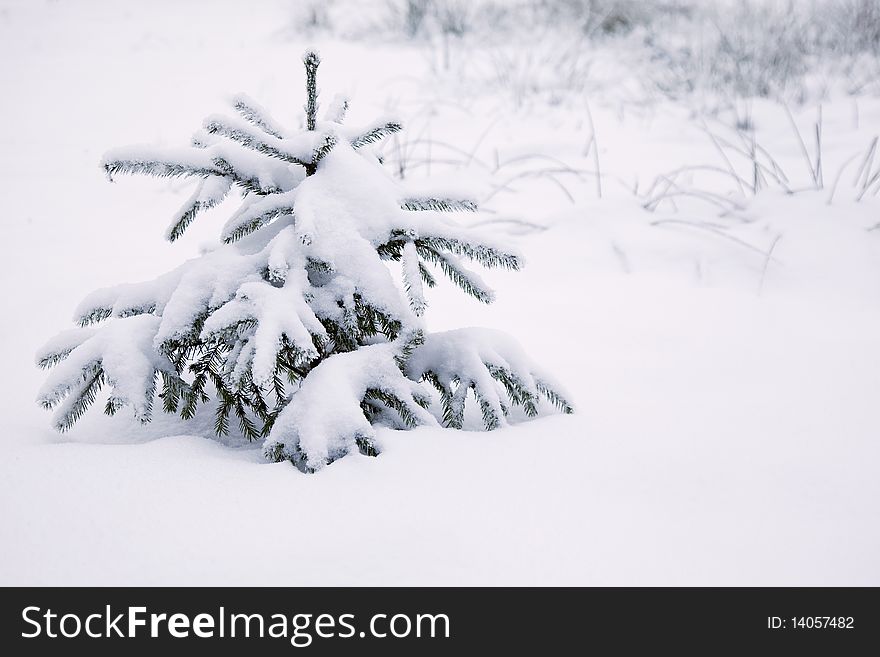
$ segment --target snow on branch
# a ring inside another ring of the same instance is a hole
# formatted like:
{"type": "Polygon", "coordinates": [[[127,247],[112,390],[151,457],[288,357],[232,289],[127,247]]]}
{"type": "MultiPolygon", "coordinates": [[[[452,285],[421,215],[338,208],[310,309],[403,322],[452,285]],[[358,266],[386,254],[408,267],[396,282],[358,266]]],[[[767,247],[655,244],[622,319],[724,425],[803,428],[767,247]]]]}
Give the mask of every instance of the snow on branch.
{"type": "Polygon", "coordinates": [[[99,323],[111,317],[121,318],[141,314],[148,314],[156,312],[162,298],[170,293],[170,286],[175,285],[179,277],[174,270],[150,282],[118,285],[100,289],[93,292],[80,302],[74,313],[76,321],[82,326],[86,326],[99,323]]]}
{"type": "Polygon", "coordinates": [[[71,351],[80,345],[86,340],[94,335],[96,329],[90,328],[79,328],[69,329],[60,333],[41,347],[36,356],[36,364],[43,369],[47,369],[56,365],[67,357],[71,351]]]}
{"type": "Polygon", "coordinates": [[[463,256],[475,261],[488,268],[497,267],[514,270],[519,270],[523,264],[523,258],[517,253],[503,250],[476,240],[442,235],[419,234],[417,245],[426,247],[436,252],[446,251],[458,256],[463,256]]]}
{"type": "Polygon", "coordinates": [[[232,215],[223,228],[221,238],[224,243],[234,242],[264,226],[280,216],[293,214],[296,195],[296,189],[290,191],[267,195],[244,205],[232,215]]]}
{"type": "Polygon", "coordinates": [[[314,172],[318,164],[325,156],[329,154],[336,145],[338,141],[335,135],[331,133],[329,133],[322,136],[320,141],[315,147],[311,156],[309,171],[314,172]]]}
{"type": "Polygon", "coordinates": [[[233,99],[233,107],[243,118],[269,135],[278,139],[283,139],[284,130],[271,116],[267,110],[256,101],[243,93],[239,93],[233,99]]]}
{"type": "Polygon", "coordinates": [[[461,211],[474,212],[478,209],[476,202],[471,200],[444,198],[425,197],[423,198],[409,198],[403,199],[400,203],[402,209],[410,211],[430,211],[453,212],[461,211]]]}
{"type": "MultiPolygon", "coordinates": [[[[161,372],[176,376],[176,371],[171,362],[153,349],[153,340],[161,319],[150,314],[115,320],[90,334],[83,333],[69,337],[85,338],[81,343],[71,349],[63,360],[55,359],[55,367],[38,393],[38,401],[44,408],[55,409],[54,424],[59,431],[66,431],[95,400],[98,391],[105,385],[110,385],[111,391],[108,409],[116,410],[126,405],[131,406],[137,419],[142,422],[149,421],[152,409],[156,375],[161,372]]],[[[57,353],[59,342],[44,347],[43,354],[57,353]]]]}
{"type": "Polygon", "coordinates": [[[283,163],[272,160],[265,162],[254,158],[255,154],[233,144],[218,143],[205,146],[182,148],[127,147],[110,150],[104,157],[102,165],[111,180],[118,173],[151,175],[158,177],[177,177],[190,176],[203,178],[214,177],[230,177],[247,191],[262,194],[269,193],[291,186],[296,179],[283,163]]]}
{"type": "Polygon", "coordinates": [[[403,128],[402,124],[396,121],[386,121],[366,130],[351,140],[351,144],[353,148],[358,149],[364,146],[371,144],[399,131],[403,128]]]}
{"type": "Polygon", "coordinates": [[[204,149],[162,149],[150,147],[127,147],[110,150],[105,156],[102,165],[110,180],[118,173],[145,174],[157,177],[170,177],[193,176],[199,177],[222,176],[222,172],[217,169],[208,150],[204,149]]]}
{"type": "Polygon", "coordinates": [[[427,335],[423,344],[415,349],[406,366],[406,373],[410,378],[426,380],[434,386],[440,394],[444,425],[460,429],[464,422],[465,403],[468,393],[472,392],[479,405],[485,427],[490,430],[505,425],[510,404],[522,407],[529,417],[537,414],[538,399],[541,395],[564,413],[572,413],[573,409],[565,394],[542,373],[512,338],[502,332],[486,329],[468,328],[427,335]]]}
{"type": "Polygon", "coordinates": [[[201,339],[207,341],[235,329],[234,341],[244,338],[252,344],[252,349],[236,368],[238,381],[245,369],[249,370],[258,386],[270,383],[276,370],[279,353],[285,345],[291,346],[294,353],[294,364],[308,363],[319,356],[315,343],[315,337],[319,342],[326,338],[326,331],[304,298],[302,285],[307,282],[290,276],[283,287],[276,287],[268,283],[255,281],[243,284],[238,290],[235,297],[213,312],[202,327],[201,339]],[[246,324],[243,332],[238,329],[246,324]]]}
{"type": "Polygon", "coordinates": [[[408,295],[413,312],[419,317],[424,313],[426,306],[426,301],[424,295],[422,273],[419,266],[420,264],[419,255],[415,245],[412,241],[408,241],[404,246],[401,255],[402,271],[405,288],[408,295]]]}
{"type": "Polygon", "coordinates": [[[368,417],[392,412],[407,426],[436,425],[435,419],[415,400],[424,396],[417,383],[403,376],[395,360],[395,343],[364,346],[355,351],[331,356],[312,370],[290,402],[280,413],[265,444],[264,454],[271,461],[290,460],[303,471],[314,471],[352,451],[376,450],[374,429],[368,417]]]}
{"type": "Polygon", "coordinates": [[[200,181],[194,193],[177,213],[166,231],[166,239],[172,242],[181,237],[200,211],[210,209],[223,201],[233,184],[233,178],[229,176],[218,177],[212,176],[200,181]]]}
{"type": "Polygon", "coordinates": [[[461,264],[458,258],[449,254],[443,253],[425,245],[422,241],[416,241],[415,247],[419,255],[426,260],[438,265],[448,278],[465,292],[482,302],[488,304],[493,302],[495,298],[494,292],[476,273],[469,270],[461,264]]]}
{"type": "Polygon", "coordinates": [[[348,98],[341,94],[336,94],[329,105],[325,114],[324,119],[326,122],[340,124],[344,122],[349,106],[349,102],[348,98]]]}
{"type": "Polygon", "coordinates": [[[305,166],[310,164],[313,138],[311,134],[302,135],[298,138],[280,139],[271,135],[256,131],[252,125],[243,121],[220,115],[212,115],[205,119],[203,126],[204,130],[210,134],[217,134],[258,152],[281,160],[289,163],[305,166]]]}

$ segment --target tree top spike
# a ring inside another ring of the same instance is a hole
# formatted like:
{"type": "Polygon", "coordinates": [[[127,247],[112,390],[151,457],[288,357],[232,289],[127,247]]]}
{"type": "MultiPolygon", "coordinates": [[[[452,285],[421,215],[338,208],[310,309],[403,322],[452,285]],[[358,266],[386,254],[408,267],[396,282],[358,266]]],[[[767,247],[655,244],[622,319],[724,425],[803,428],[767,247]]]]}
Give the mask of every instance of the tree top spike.
{"type": "Polygon", "coordinates": [[[303,57],[303,61],[307,68],[312,67],[318,68],[317,67],[320,63],[321,59],[319,54],[317,50],[309,49],[304,52],[303,57]]]}
{"type": "Polygon", "coordinates": [[[308,50],[304,53],[303,60],[306,71],[306,91],[307,97],[306,104],[304,108],[306,113],[306,126],[307,130],[312,131],[316,130],[318,105],[318,92],[316,80],[317,74],[317,69],[321,59],[315,50],[308,50]]]}

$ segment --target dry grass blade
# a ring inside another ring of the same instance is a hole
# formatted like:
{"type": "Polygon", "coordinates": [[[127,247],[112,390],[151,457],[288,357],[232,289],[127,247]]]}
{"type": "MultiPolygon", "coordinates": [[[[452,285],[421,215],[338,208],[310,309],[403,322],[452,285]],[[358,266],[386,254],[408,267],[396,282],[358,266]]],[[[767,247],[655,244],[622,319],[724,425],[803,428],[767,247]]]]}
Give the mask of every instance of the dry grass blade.
{"type": "Polygon", "coordinates": [[[802,155],[807,165],[815,189],[821,189],[816,167],[813,163],[808,151],[806,144],[799,129],[787,103],[784,103],[783,106],[791,126],[798,140],[802,155]]]}

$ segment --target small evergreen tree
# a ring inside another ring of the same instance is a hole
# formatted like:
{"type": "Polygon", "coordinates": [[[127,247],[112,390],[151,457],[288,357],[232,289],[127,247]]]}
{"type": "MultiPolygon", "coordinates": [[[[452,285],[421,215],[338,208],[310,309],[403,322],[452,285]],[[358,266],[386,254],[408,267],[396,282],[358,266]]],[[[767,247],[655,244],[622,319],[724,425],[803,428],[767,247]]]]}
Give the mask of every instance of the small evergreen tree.
{"type": "Polygon", "coordinates": [[[80,327],[55,336],[37,355],[40,367],[54,367],[38,396],[40,404],[55,411],[54,426],[61,431],[69,429],[107,386],[109,392],[104,411],[111,415],[128,405],[141,422],[149,422],[156,397],[165,412],[192,419],[199,405],[215,399],[215,431],[224,435],[233,420],[248,440],[265,439],[264,454],[271,461],[290,460],[303,471],[313,471],[354,450],[376,456],[374,423],[402,429],[438,423],[461,429],[469,391],[478,404],[486,430],[504,425],[511,405],[534,417],[541,396],[567,414],[572,406],[527,359],[515,341],[496,331],[472,328],[426,335],[421,317],[426,308],[425,289],[437,285],[437,270],[478,301],[490,303],[494,294],[464,262],[517,270],[522,264],[520,256],[452,220],[452,214],[476,211],[474,201],[409,195],[384,170],[369,146],[402,128],[397,122],[381,122],[359,131],[342,125],[348,102],[337,97],[321,121],[318,117],[317,53],[305,53],[306,89],[303,130],[285,131],[260,105],[242,94],[232,104],[238,116],[209,116],[186,149],[124,148],[107,153],[103,165],[110,178],[122,172],[198,179],[194,194],[174,216],[166,237],[176,241],[201,211],[218,204],[237,187],[242,203],[222,228],[222,245],[152,281],[103,289],[88,296],[75,311],[80,327]],[[402,286],[396,282],[389,262],[400,263],[402,286]]]}

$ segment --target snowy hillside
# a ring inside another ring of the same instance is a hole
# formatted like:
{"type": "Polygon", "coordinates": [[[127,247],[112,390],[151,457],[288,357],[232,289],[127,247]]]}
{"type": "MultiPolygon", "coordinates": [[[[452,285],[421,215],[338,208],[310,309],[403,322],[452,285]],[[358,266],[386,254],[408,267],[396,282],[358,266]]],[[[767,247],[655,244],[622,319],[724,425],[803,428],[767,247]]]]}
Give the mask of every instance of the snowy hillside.
{"type": "MultiPolygon", "coordinates": [[[[521,14],[465,14],[474,26],[461,34],[424,25],[409,39],[405,19],[384,2],[136,3],[0,0],[0,84],[7,94],[0,117],[0,163],[6,232],[1,274],[7,310],[2,330],[2,457],[0,461],[0,584],[497,585],[880,585],[880,175],[878,58],[853,48],[843,57],[788,61],[762,97],[745,97],[756,76],[740,67],[728,76],[708,37],[687,44],[658,43],[639,19],[621,36],[581,39],[545,17],[524,47],[511,47],[521,14]],[[411,187],[462,191],[480,201],[481,212],[462,219],[515,246],[526,260],[522,271],[491,270],[482,274],[498,298],[488,306],[465,296],[444,280],[427,293],[426,323],[432,332],[477,326],[506,330],[571,394],[576,410],[481,433],[471,417],[462,432],[430,425],[409,431],[377,430],[378,458],[351,454],[308,476],[287,462],[266,463],[260,442],[213,436],[209,411],[186,423],[160,412],[143,427],[126,411],[107,418],[95,407],[62,436],[34,400],[47,375],[33,364],[38,347],[66,327],[86,294],[105,286],[153,279],[216,245],[234,198],[209,211],[172,245],[163,239],[164,227],[194,190],[188,180],[119,177],[109,184],[100,165],[106,151],[130,144],[175,148],[235,94],[244,91],[293,126],[303,110],[301,53],[311,45],[322,52],[321,90],[347,93],[356,126],[382,116],[399,117],[405,128],[382,145],[383,167],[411,187]],[[685,45],[704,47],[699,74],[682,79],[685,45]]],[[[762,51],[748,64],[760,67],[779,59],[762,51]]]]}

